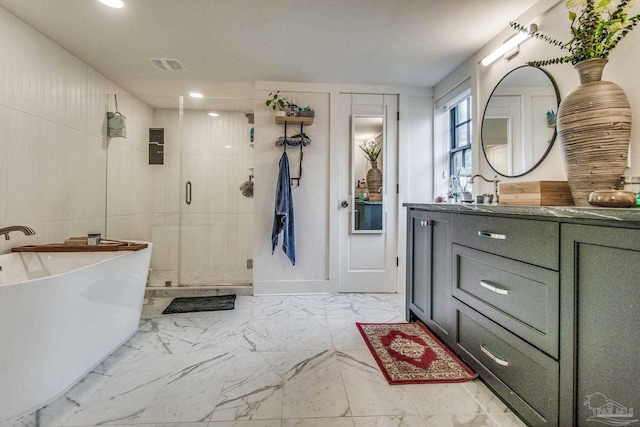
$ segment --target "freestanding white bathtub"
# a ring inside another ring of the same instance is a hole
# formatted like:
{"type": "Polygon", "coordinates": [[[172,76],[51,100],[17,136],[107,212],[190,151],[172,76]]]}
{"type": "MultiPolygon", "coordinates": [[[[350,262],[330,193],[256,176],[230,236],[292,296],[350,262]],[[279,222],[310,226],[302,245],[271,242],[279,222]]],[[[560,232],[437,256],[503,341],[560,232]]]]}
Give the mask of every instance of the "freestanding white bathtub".
{"type": "Polygon", "coordinates": [[[0,422],[32,412],[60,396],[133,335],[138,329],[152,247],[150,243],[148,248],[136,251],[52,253],[12,253],[0,256],[0,372],[0,422]]]}

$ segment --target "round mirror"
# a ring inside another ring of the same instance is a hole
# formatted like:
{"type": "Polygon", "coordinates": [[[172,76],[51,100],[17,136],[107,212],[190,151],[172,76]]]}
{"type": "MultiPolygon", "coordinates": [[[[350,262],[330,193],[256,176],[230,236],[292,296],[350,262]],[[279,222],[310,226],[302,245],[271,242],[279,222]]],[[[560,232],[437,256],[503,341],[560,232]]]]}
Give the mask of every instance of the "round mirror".
{"type": "Polygon", "coordinates": [[[481,132],[482,147],[484,155],[492,169],[499,174],[506,177],[518,177],[529,173],[542,162],[550,150],[556,138],[556,116],[560,99],[558,88],[550,74],[540,68],[528,66],[521,66],[511,71],[501,79],[494,89],[486,105],[483,117],[481,132]]]}

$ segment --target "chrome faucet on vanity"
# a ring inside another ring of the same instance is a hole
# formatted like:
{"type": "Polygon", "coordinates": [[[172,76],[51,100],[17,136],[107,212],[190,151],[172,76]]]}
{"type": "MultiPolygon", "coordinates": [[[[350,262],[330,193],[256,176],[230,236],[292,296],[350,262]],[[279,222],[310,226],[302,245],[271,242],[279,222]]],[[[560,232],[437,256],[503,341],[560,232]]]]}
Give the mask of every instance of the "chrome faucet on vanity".
{"type": "Polygon", "coordinates": [[[23,233],[25,235],[34,235],[35,231],[29,227],[23,226],[9,226],[5,227],[0,227],[0,236],[4,235],[5,236],[5,240],[10,240],[9,233],[13,231],[19,231],[23,233]]]}
{"type": "Polygon", "coordinates": [[[493,195],[494,197],[495,203],[498,204],[499,202],[498,184],[500,181],[495,175],[493,180],[490,180],[486,178],[480,174],[476,174],[471,177],[470,182],[468,183],[473,184],[476,177],[478,177],[482,179],[486,182],[495,184],[494,185],[493,195]]]}

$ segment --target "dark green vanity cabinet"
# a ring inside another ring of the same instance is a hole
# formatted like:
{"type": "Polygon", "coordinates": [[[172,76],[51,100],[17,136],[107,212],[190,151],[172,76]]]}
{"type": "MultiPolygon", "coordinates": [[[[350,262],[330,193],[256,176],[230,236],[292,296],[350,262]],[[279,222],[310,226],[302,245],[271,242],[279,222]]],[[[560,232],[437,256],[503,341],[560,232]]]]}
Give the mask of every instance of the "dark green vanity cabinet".
{"type": "Polygon", "coordinates": [[[640,425],[640,209],[611,209],[437,205],[408,204],[407,319],[418,318],[439,336],[529,425],[559,426],[640,425]]]}
{"type": "Polygon", "coordinates": [[[454,351],[467,363],[528,422],[534,425],[555,425],[558,419],[559,343],[559,246],[560,226],[558,222],[488,216],[457,214],[451,216],[452,240],[452,293],[454,298],[455,336],[454,351]]]}
{"type": "Polygon", "coordinates": [[[640,425],[640,379],[640,230],[562,224],[562,300],[567,302],[562,308],[561,406],[566,409],[562,414],[560,425],[640,425]],[[629,424],[623,422],[637,420],[629,424]]]}
{"type": "Polygon", "coordinates": [[[412,318],[411,313],[429,327],[441,339],[449,344],[453,343],[451,332],[453,328],[451,286],[451,272],[450,214],[416,210],[410,210],[408,215],[407,256],[409,260],[407,264],[407,319],[412,318]]]}

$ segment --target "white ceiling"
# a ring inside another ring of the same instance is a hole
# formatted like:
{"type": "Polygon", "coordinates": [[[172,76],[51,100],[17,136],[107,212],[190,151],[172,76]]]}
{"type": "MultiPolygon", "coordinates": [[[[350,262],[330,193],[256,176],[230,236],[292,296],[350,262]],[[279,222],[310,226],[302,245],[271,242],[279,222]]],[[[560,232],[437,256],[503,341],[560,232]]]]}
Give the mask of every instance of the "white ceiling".
{"type": "Polygon", "coordinates": [[[138,95],[176,95],[175,91],[189,92],[203,82],[250,82],[256,80],[300,82],[315,82],[432,87],[534,4],[538,0],[126,0],[123,9],[111,9],[94,0],[0,0],[2,6],[132,93],[138,95]],[[178,58],[187,69],[182,72],[159,71],[147,60],[151,57],[178,58]]]}

